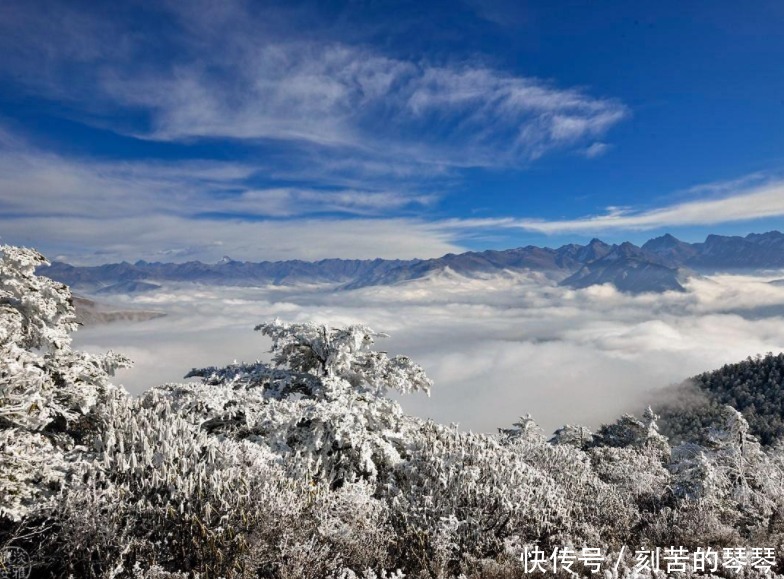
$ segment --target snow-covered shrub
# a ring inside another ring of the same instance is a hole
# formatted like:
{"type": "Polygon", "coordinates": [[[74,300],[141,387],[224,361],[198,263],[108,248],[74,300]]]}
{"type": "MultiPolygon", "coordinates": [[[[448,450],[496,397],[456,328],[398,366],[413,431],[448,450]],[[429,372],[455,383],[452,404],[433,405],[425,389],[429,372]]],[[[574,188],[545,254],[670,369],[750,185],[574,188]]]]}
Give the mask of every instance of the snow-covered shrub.
{"type": "MultiPolygon", "coordinates": [[[[239,364],[190,372],[201,381],[154,387],[136,399],[108,381],[114,369],[127,363],[121,355],[93,356],[71,350],[69,334],[75,327],[68,289],[33,272],[44,258],[30,250],[1,247],[0,270],[0,545],[23,546],[32,556],[39,576],[177,579],[205,577],[291,579],[509,578],[523,576],[520,555],[524,547],[602,547],[607,570],[621,547],[665,546],[784,546],[784,447],[761,448],[738,411],[726,409],[724,424],[705,433],[698,441],[671,449],[649,408],[640,419],[627,415],[593,433],[582,427],[563,427],[549,442],[530,416],[497,434],[467,433],[407,416],[387,392],[428,391],[431,385],[423,370],[404,356],[390,357],[371,348],[379,334],[359,325],[344,328],[275,322],[256,327],[272,339],[273,364],[239,364]]],[[[618,575],[628,576],[634,564],[628,550],[618,575]]]]}
{"type": "Polygon", "coordinates": [[[249,546],[251,536],[269,538],[267,560],[273,562],[279,558],[278,542],[297,534],[289,527],[299,525],[309,491],[289,477],[277,460],[263,446],[230,440],[221,441],[172,410],[165,396],[152,405],[150,397],[140,402],[118,394],[106,403],[101,432],[93,441],[92,461],[70,483],[50,520],[57,531],[43,551],[66,572],[82,577],[101,577],[130,571],[135,565],[145,569],[157,564],[166,571],[196,571],[213,576],[225,576],[259,562],[264,555],[257,547],[252,555],[249,546]]]}
{"type": "Polygon", "coordinates": [[[503,442],[518,459],[534,468],[554,485],[556,494],[567,504],[567,515],[555,532],[551,542],[563,545],[572,542],[618,546],[623,544],[628,538],[629,531],[637,521],[638,515],[635,503],[628,494],[601,477],[594,468],[590,454],[569,443],[545,443],[541,438],[510,438],[503,442]]]}
{"type": "Polygon", "coordinates": [[[410,458],[395,469],[395,484],[384,491],[392,505],[395,528],[404,551],[401,555],[409,564],[409,569],[427,569],[433,576],[447,577],[447,571],[456,569],[461,558],[467,556],[484,556],[503,553],[505,539],[514,536],[533,541],[546,541],[565,525],[569,507],[558,493],[554,482],[523,460],[493,435],[467,433],[426,422],[412,439],[410,458]]]}
{"type": "Polygon", "coordinates": [[[320,494],[314,505],[313,512],[318,525],[318,535],[321,541],[329,546],[331,551],[339,554],[343,564],[353,569],[384,569],[388,568],[390,546],[395,539],[389,520],[390,514],[388,504],[374,496],[376,486],[364,481],[347,484],[333,492],[320,494]]]}

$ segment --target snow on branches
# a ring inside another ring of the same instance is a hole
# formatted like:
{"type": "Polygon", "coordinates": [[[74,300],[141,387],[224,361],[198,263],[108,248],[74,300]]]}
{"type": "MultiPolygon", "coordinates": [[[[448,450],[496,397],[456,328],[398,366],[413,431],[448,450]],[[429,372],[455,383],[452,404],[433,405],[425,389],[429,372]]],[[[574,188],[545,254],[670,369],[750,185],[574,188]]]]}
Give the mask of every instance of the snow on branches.
{"type": "Polygon", "coordinates": [[[88,413],[109,383],[108,378],[116,368],[128,366],[129,360],[112,352],[102,357],[71,351],[69,333],[77,328],[71,294],[66,286],[35,274],[36,267],[47,263],[43,256],[33,250],[5,245],[0,248],[0,352],[3,362],[0,372],[0,424],[12,425],[32,430],[41,430],[55,420],[70,421],[88,413]]]}
{"type": "MultiPolygon", "coordinates": [[[[784,545],[784,447],[767,449],[759,445],[742,415],[730,407],[700,439],[671,448],[650,408],[639,418],[628,414],[594,432],[580,426],[565,426],[549,441],[529,415],[497,434],[467,433],[407,415],[389,393],[429,392],[432,384],[422,368],[406,357],[373,350],[375,341],[386,336],[360,324],[341,327],[275,320],[255,327],[272,341],[272,361],[193,369],[186,377],[200,380],[153,387],[136,399],[109,382],[114,371],[129,361],[112,353],[100,357],[72,350],[69,334],[77,328],[69,289],[34,272],[46,260],[34,250],[4,246],[0,248],[0,543],[29,548],[41,573],[48,576],[161,578],[166,577],[262,577],[281,579],[522,576],[520,555],[526,547],[618,549],[643,545],[740,546],[756,541],[784,545]]],[[[619,575],[632,567],[619,559],[619,575]]]]}
{"type": "Polygon", "coordinates": [[[421,390],[428,393],[433,383],[425,374],[422,368],[405,356],[388,357],[386,353],[370,350],[376,338],[384,338],[386,334],[375,332],[363,325],[352,325],[345,328],[335,328],[311,323],[291,324],[276,320],[270,323],[260,324],[254,329],[272,338],[273,363],[277,366],[283,366],[298,372],[304,372],[329,378],[334,377],[343,379],[355,390],[381,396],[391,389],[406,393],[421,390]]]}
{"type": "Polygon", "coordinates": [[[0,515],[18,521],[37,501],[53,495],[75,455],[71,449],[75,442],[69,432],[76,422],[85,418],[111,386],[109,380],[115,369],[129,365],[127,358],[111,353],[99,357],[70,349],[70,333],[77,328],[71,294],[66,286],[35,274],[35,268],[48,262],[35,250],[4,245],[0,247],[0,397],[0,447],[4,451],[0,461],[0,515]]]}
{"type": "Polygon", "coordinates": [[[337,328],[314,324],[288,324],[277,320],[257,326],[257,330],[272,338],[273,367],[262,363],[233,365],[222,369],[208,368],[192,371],[186,377],[202,377],[203,385],[171,385],[162,387],[182,409],[202,413],[205,428],[242,438],[252,438],[285,455],[303,459],[311,476],[337,487],[358,479],[376,479],[380,474],[387,473],[405,456],[408,432],[417,421],[405,416],[397,403],[384,396],[391,388],[403,393],[421,390],[428,392],[432,383],[421,368],[405,356],[389,357],[386,353],[370,350],[375,338],[385,336],[360,325],[337,328]]]}

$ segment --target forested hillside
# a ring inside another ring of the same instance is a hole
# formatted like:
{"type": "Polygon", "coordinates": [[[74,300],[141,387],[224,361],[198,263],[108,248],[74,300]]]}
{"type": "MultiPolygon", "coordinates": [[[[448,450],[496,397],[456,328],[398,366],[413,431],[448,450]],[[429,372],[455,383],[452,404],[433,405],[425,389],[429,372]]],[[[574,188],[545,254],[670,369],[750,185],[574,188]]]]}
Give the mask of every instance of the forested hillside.
{"type": "Polygon", "coordinates": [[[770,354],[750,358],[739,363],[726,365],[718,370],[697,375],[676,389],[671,400],[656,409],[662,417],[662,431],[675,440],[699,439],[706,428],[720,422],[723,408],[727,404],[741,412],[749,425],[750,431],[765,445],[773,445],[780,441],[784,432],[784,354],[770,354]]]}
{"type": "Polygon", "coordinates": [[[183,578],[188,577],[298,578],[510,578],[524,576],[661,576],[665,569],[675,576],[761,577],[784,571],[784,453],[760,445],[742,414],[726,405],[700,441],[673,446],[659,431],[656,414],[649,409],[641,417],[625,416],[592,432],[581,426],[566,426],[547,438],[529,416],[495,434],[469,433],[407,415],[387,393],[424,394],[433,386],[422,368],[403,355],[391,357],[373,346],[383,335],[363,326],[336,327],[271,321],[255,328],[272,340],[272,360],[192,370],[189,383],[158,385],[136,399],[110,382],[113,371],[129,363],[120,355],[94,356],[71,349],[69,334],[77,328],[68,288],[34,273],[45,259],[32,250],[3,246],[0,252],[0,550],[25,550],[35,577],[183,578]]]}

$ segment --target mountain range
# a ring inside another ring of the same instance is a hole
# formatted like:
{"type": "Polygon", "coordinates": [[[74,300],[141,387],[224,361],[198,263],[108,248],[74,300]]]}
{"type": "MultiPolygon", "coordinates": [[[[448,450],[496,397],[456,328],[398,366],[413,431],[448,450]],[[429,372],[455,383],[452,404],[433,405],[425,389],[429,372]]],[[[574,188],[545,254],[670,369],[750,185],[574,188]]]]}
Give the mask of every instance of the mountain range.
{"type": "Polygon", "coordinates": [[[200,262],[170,263],[139,261],[90,266],[74,266],[60,261],[39,269],[39,273],[65,283],[78,290],[90,293],[132,293],[157,290],[159,283],[176,281],[224,285],[290,285],[302,283],[331,283],[347,290],[376,285],[386,285],[423,278],[442,271],[450,271],[462,276],[477,277],[508,271],[534,271],[543,273],[564,286],[578,288],[610,283],[621,291],[629,293],[684,291],[684,283],[690,276],[723,271],[784,268],[784,233],[772,231],[767,233],[736,236],[709,235],[704,242],[686,243],[669,234],[649,240],[640,247],[627,242],[611,245],[594,238],[587,245],[570,244],[555,248],[528,246],[514,249],[450,254],[432,259],[394,260],[377,259],[371,260],[330,259],[312,262],[298,260],[253,262],[239,261],[226,257],[214,264],[200,262]]]}

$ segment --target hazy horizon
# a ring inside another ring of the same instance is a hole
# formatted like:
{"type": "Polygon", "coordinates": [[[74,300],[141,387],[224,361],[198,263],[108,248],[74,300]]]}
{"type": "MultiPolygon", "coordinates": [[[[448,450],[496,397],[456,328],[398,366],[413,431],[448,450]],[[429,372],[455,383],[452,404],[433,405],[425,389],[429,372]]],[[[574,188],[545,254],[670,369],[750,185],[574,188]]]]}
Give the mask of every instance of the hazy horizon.
{"type": "MultiPolygon", "coordinates": [[[[76,267],[92,267],[104,265],[113,265],[117,263],[128,263],[135,264],[139,262],[150,263],[165,263],[182,264],[191,261],[209,264],[218,264],[228,259],[235,261],[247,263],[275,262],[280,261],[303,261],[313,263],[324,260],[351,260],[356,259],[339,255],[315,259],[292,259],[268,260],[263,258],[254,260],[235,260],[231,255],[225,254],[213,262],[203,262],[199,260],[178,259],[177,255],[173,255],[168,259],[162,259],[156,262],[150,262],[141,258],[137,259],[130,257],[122,262],[104,262],[98,261],[88,264],[65,262],[76,267]]],[[[526,246],[466,249],[457,253],[475,253],[485,251],[502,251],[518,249],[531,246],[555,250],[572,244],[586,245],[595,240],[603,241],[601,234],[597,235],[589,240],[577,237],[572,240],[567,239],[561,244],[542,245],[530,244],[526,246]]],[[[616,245],[628,242],[641,247],[647,241],[671,235],[680,241],[687,243],[704,243],[709,236],[722,234],[710,233],[684,238],[680,238],[666,230],[653,237],[637,238],[636,242],[628,240],[617,240],[607,245],[616,245]]],[[[374,260],[378,259],[391,260],[418,260],[436,259],[449,255],[445,253],[428,257],[408,257],[392,256],[387,258],[377,257],[360,258],[366,260],[374,260]]],[[[776,229],[762,231],[749,229],[729,235],[727,237],[745,237],[749,235],[758,235],[781,232],[776,229]]],[[[55,259],[49,259],[50,262],[59,261],[55,259]]]]}

